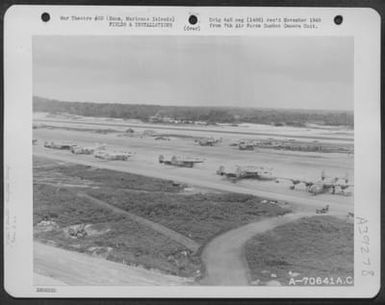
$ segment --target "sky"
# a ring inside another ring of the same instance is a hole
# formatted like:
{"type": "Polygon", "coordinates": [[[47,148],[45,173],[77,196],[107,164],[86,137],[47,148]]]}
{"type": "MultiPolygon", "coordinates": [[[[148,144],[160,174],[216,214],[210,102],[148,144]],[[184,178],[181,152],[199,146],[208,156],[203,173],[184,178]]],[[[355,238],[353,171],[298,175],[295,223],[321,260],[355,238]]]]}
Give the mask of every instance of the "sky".
{"type": "Polygon", "coordinates": [[[35,36],[33,40],[33,95],[66,101],[193,106],[220,106],[340,110],[353,110],[353,78],[354,58],[353,39],[349,37],[323,37],[203,36],[35,36]]]}

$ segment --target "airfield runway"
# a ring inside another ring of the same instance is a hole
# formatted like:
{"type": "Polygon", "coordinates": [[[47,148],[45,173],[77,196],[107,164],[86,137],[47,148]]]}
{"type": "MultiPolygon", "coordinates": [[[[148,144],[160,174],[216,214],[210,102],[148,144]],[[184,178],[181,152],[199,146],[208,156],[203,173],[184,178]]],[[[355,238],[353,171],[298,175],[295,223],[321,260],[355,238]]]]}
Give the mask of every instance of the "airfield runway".
{"type": "MultiPolygon", "coordinates": [[[[138,131],[131,136],[122,136],[122,133],[112,133],[102,134],[90,131],[76,131],[72,130],[39,128],[34,130],[34,137],[39,141],[34,147],[34,155],[75,163],[140,174],[147,176],[173,180],[186,183],[192,186],[219,190],[253,194],[275,200],[287,201],[301,205],[309,206],[331,204],[331,208],[336,205],[350,206],[350,210],[353,210],[353,196],[322,194],[315,196],[306,192],[303,186],[299,186],[296,190],[289,190],[290,181],[281,178],[278,183],[273,181],[244,180],[233,183],[216,174],[217,169],[222,165],[229,171],[234,170],[237,165],[244,166],[262,166],[272,169],[273,176],[284,178],[302,179],[318,181],[323,170],[328,176],[350,177],[349,183],[354,183],[353,158],[347,154],[336,153],[303,152],[260,149],[253,151],[241,151],[229,145],[233,141],[238,139],[232,134],[222,134],[223,142],[213,147],[201,146],[193,141],[193,137],[203,136],[201,126],[198,131],[185,131],[177,136],[170,136],[170,141],[158,140],[150,136],[142,136],[142,132],[138,131]],[[94,146],[98,144],[106,144],[108,149],[119,151],[126,151],[135,152],[134,156],[127,161],[105,161],[96,159],[89,155],[74,155],[67,151],[43,148],[43,141],[69,142],[85,146],[94,146]],[[203,163],[197,165],[193,168],[180,168],[158,164],[158,158],[160,154],[169,157],[173,155],[197,157],[205,159],[203,163]]],[[[323,134],[327,132],[316,132],[323,134]]],[[[162,129],[163,134],[166,129],[162,129]]],[[[169,130],[170,134],[174,131],[169,130]]]]}
{"type": "Polygon", "coordinates": [[[205,135],[214,136],[229,135],[234,137],[255,136],[259,136],[279,138],[284,138],[305,139],[309,141],[318,140],[323,142],[328,141],[339,143],[351,143],[355,140],[351,130],[327,129],[318,128],[272,127],[267,125],[243,124],[240,126],[201,126],[152,124],[126,122],[119,119],[113,119],[105,120],[98,118],[80,120],[42,118],[38,118],[34,121],[37,125],[42,124],[54,126],[69,126],[83,128],[87,127],[119,129],[134,128],[140,131],[147,129],[156,129],[159,133],[164,132],[170,132],[178,134],[199,133],[205,135]]]}

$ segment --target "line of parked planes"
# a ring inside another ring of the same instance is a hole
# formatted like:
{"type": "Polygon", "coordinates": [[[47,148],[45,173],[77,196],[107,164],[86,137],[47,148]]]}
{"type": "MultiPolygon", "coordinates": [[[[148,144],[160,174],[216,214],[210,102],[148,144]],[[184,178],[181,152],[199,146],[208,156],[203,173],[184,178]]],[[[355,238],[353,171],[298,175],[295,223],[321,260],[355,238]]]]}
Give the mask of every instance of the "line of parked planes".
{"type": "MultiPolygon", "coordinates": [[[[326,176],[324,171],[322,171],[320,178],[316,180],[300,179],[273,176],[271,168],[259,166],[237,166],[231,170],[227,170],[224,166],[220,166],[216,173],[217,175],[221,176],[234,183],[243,179],[270,180],[275,180],[276,184],[286,180],[291,183],[289,187],[292,191],[302,184],[306,191],[314,195],[325,193],[348,195],[347,189],[355,186],[350,183],[347,173],[344,177],[332,176],[334,177],[326,176]]],[[[51,141],[52,142],[44,142],[44,147],[49,149],[68,150],[77,155],[79,154],[92,155],[96,158],[111,161],[116,160],[125,161],[136,154],[132,152],[124,152],[107,150],[106,145],[84,146],[68,143],[59,143],[51,141]]],[[[181,167],[193,168],[196,164],[203,163],[205,159],[194,157],[187,157],[174,155],[168,158],[161,154],[158,159],[160,164],[181,167]]],[[[33,139],[33,145],[37,144],[37,140],[33,139]]]]}

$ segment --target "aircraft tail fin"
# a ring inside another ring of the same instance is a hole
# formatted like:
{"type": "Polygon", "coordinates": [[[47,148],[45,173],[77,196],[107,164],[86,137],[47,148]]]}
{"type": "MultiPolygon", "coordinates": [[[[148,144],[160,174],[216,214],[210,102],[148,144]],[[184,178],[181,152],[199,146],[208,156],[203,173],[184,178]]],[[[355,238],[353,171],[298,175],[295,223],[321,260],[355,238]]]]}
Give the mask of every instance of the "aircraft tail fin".
{"type": "Polygon", "coordinates": [[[326,176],[325,174],[325,170],[322,170],[321,173],[321,179],[322,181],[325,180],[326,176]]]}
{"type": "Polygon", "coordinates": [[[223,174],[224,176],[225,169],[226,168],[222,165],[218,168],[217,173],[217,174],[222,176],[223,174]]]}
{"type": "Polygon", "coordinates": [[[164,157],[162,154],[158,156],[160,157],[157,159],[159,159],[159,163],[163,163],[164,161],[164,157]]]}

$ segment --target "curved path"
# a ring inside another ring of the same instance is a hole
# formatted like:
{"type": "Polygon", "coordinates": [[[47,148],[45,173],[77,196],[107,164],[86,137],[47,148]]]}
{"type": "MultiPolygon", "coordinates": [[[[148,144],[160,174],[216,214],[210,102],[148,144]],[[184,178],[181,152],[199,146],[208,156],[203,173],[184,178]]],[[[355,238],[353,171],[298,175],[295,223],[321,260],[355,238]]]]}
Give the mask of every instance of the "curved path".
{"type": "Polygon", "coordinates": [[[296,213],[277,217],[266,219],[237,228],[224,233],[215,238],[204,247],[202,254],[202,259],[206,268],[206,273],[204,278],[202,279],[201,284],[212,285],[240,285],[244,286],[249,285],[249,274],[247,265],[244,254],[244,245],[248,240],[257,234],[263,233],[276,227],[298,219],[303,217],[313,215],[308,213],[296,213]]]}

